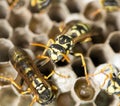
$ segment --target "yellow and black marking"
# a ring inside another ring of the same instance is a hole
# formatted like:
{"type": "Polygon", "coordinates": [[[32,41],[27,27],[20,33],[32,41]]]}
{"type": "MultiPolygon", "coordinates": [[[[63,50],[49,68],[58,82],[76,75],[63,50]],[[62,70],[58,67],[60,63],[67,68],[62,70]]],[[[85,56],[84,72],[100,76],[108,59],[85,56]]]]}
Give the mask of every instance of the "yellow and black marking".
{"type": "Polygon", "coordinates": [[[44,9],[45,8],[50,4],[51,0],[30,0],[30,3],[32,7],[37,6],[38,6],[39,9],[44,9]]]}
{"type": "Polygon", "coordinates": [[[120,9],[120,6],[117,0],[100,0],[100,3],[104,10],[105,9],[106,11],[113,12],[111,11],[116,11],[120,9]]]}
{"type": "Polygon", "coordinates": [[[120,11],[120,2],[117,1],[119,0],[99,0],[101,6],[102,7],[98,9],[91,14],[92,18],[93,17],[97,16],[100,12],[101,13],[102,10],[106,10],[104,11],[109,12],[120,11]]]}
{"type": "Polygon", "coordinates": [[[105,80],[104,80],[103,84],[101,84],[100,88],[103,88],[104,87],[104,88],[109,94],[113,95],[114,94],[118,96],[120,99],[120,72],[115,66],[111,64],[106,64],[108,65],[104,65],[106,66],[104,67],[98,72],[93,74],[89,74],[89,77],[92,76],[90,77],[95,76],[102,73],[103,74],[106,76],[105,80]],[[105,85],[105,88],[104,86],[105,85]]]}
{"type": "MultiPolygon", "coordinates": [[[[38,70],[36,66],[33,62],[30,56],[22,49],[15,47],[11,49],[10,50],[9,54],[10,60],[12,64],[15,68],[18,73],[24,81],[28,86],[28,90],[26,91],[21,92],[21,94],[24,94],[29,93],[34,95],[33,101],[31,102],[30,106],[32,106],[34,102],[37,102],[43,105],[48,104],[54,100],[55,98],[55,93],[53,91],[52,85],[51,85],[46,81],[42,75],[38,70]]],[[[1,79],[4,79],[11,82],[16,88],[22,91],[22,88],[17,84],[15,82],[12,78],[8,78],[0,76],[1,79]]]]}
{"type": "Polygon", "coordinates": [[[119,72],[116,76],[115,73],[112,73],[112,80],[109,80],[107,87],[107,91],[111,94],[114,94],[120,97],[120,74],[119,72]]]}
{"type": "MultiPolygon", "coordinates": [[[[32,43],[33,46],[39,46],[44,47],[46,48],[43,53],[42,56],[37,56],[40,58],[49,58],[55,63],[61,60],[63,61],[66,60],[69,62],[70,62],[69,58],[67,56],[68,54],[72,54],[72,55],[81,57],[83,66],[84,68],[86,77],[87,77],[87,72],[85,61],[83,55],[80,53],[73,53],[72,48],[73,50],[73,48],[77,42],[86,42],[91,40],[92,33],[91,35],[90,33],[91,29],[90,26],[78,20],[73,20],[75,21],[72,21],[66,24],[66,25],[62,31],[61,34],[56,37],[55,41],[51,39],[48,41],[47,46],[40,44],[36,43],[32,43]],[[48,57],[46,55],[47,53],[48,57]]],[[[89,84],[88,78],[86,78],[87,80],[89,84]]]]}
{"type": "Polygon", "coordinates": [[[74,47],[75,43],[79,42],[79,41],[82,42],[88,41],[91,40],[90,34],[89,36],[85,36],[90,32],[90,27],[86,24],[83,23],[79,21],[74,21],[76,22],[72,22],[67,24],[63,31],[62,33],[61,31],[61,35],[57,36],[54,42],[55,43],[53,43],[49,46],[48,47],[47,53],[48,53],[51,58],[54,62],[57,62],[63,58],[64,58],[63,54],[66,55],[70,54],[71,52],[72,54],[72,48],[74,47]],[[84,35],[84,38],[80,41],[80,40],[79,38],[83,37],[84,35]],[[73,42],[78,38],[79,39],[77,42],[73,42]],[[72,23],[72,25],[70,24],[72,23]]]}

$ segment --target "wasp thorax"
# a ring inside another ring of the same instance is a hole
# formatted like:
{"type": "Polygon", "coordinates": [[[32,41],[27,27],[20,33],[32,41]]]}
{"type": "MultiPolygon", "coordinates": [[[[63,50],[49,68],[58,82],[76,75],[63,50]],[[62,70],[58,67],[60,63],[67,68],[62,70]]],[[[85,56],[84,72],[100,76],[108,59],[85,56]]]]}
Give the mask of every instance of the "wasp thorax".
{"type": "Polygon", "coordinates": [[[56,44],[53,44],[49,47],[51,48],[47,50],[47,52],[49,56],[52,60],[52,61],[57,62],[63,58],[62,54],[65,54],[66,52],[64,48],[60,45],[56,44]]]}

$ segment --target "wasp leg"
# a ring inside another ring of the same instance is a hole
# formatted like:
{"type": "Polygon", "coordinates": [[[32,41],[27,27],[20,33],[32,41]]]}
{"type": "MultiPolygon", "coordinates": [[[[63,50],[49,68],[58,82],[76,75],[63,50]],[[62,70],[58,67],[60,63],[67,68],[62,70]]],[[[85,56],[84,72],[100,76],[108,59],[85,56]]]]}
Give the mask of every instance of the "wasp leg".
{"type": "MultiPolygon", "coordinates": [[[[49,39],[49,41],[47,43],[47,47],[51,46],[50,45],[50,44],[54,44],[54,40],[53,39],[49,39]]],[[[46,55],[45,54],[48,48],[46,48],[43,53],[42,55],[46,55]]]]}
{"type": "Polygon", "coordinates": [[[98,9],[91,14],[92,17],[94,17],[100,13],[103,9],[101,8],[99,9],[98,9]]]}
{"type": "Polygon", "coordinates": [[[71,76],[66,76],[58,73],[56,72],[54,73],[61,77],[65,78],[69,78],[71,76]]]}
{"type": "Polygon", "coordinates": [[[19,93],[23,95],[31,93],[31,91],[29,87],[26,91],[22,91],[19,93]]]}
{"type": "Polygon", "coordinates": [[[37,58],[41,59],[45,59],[45,61],[40,64],[43,66],[50,61],[50,58],[47,56],[42,55],[38,55],[37,58]]]}
{"type": "Polygon", "coordinates": [[[35,95],[32,100],[32,101],[29,106],[33,106],[33,105],[38,99],[39,98],[35,95]]]}
{"type": "Polygon", "coordinates": [[[48,48],[46,45],[38,43],[30,43],[30,45],[35,46],[46,48],[48,48]]]}
{"type": "Polygon", "coordinates": [[[63,22],[61,22],[59,26],[59,31],[62,32],[65,27],[65,23],[63,22]]]}
{"type": "Polygon", "coordinates": [[[114,73],[113,68],[111,64],[107,64],[106,66],[101,69],[98,73],[93,74],[89,74],[89,78],[91,76],[95,76],[101,73],[103,73],[105,76],[106,74],[106,77],[103,83],[100,87],[101,89],[103,87],[108,78],[110,78],[112,81],[112,75],[113,71],[114,73]],[[111,73],[107,74],[108,73],[104,73],[105,71],[108,67],[109,69],[110,67],[111,73]]]}
{"type": "Polygon", "coordinates": [[[26,94],[31,92],[31,90],[29,88],[25,91],[22,90],[22,86],[20,86],[15,82],[13,78],[9,78],[2,76],[0,76],[0,79],[2,79],[6,81],[8,81],[12,84],[19,90],[21,94],[26,94]]]}
{"type": "Polygon", "coordinates": [[[54,71],[56,70],[52,70],[50,74],[48,76],[44,76],[45,79],[49,79],[53,74],[56,74],[61,77],[65,78],[69,78],[69,76],[65,76],[56,72],[54,71]]]}
{"type": "Polygon", "coordinates": [[[76,56],[80,56],[82,61],[82,65],[84,68],[84,69],[86,80],[89,86],[90,82],[88,77],[87,70],[85,60],[83,54],[79,53],[78,53],[73,54],[76,56]]]}
{"type": "Polygon", "coordinates": [[[18,89],[21,90],[23,88],[17,84],[14,80],[15,79],[9,78],[7,78],[3,76],[0,76],[0,79],[2,79],[6,81],[8,81],[12,84],[18,89]]]}
{"type": "Polygon", "coordinates": [[[22,76],[18,75],[17,75],[16,79],[14,81],[18,83],[20,87],[21,86],[24,84],[24,79],[20,77],[22,76]]]}
{"type": "Polygon", "coordinates": [[[38,43],[32,43],[29,45],[41,47],[45,48],[45,49],[42,55],[46,55],[45,54],[50,45],[50,43],[53,44],[54,42],[54,40],[50,39],[49,40],[47,43],[47,45],[42,44],[38,43]]]}
{"type": "Polygon", "coordinates": [[[100,87],[101,89],[105,84],[105,83],[109,77],[110,76],[106,74],[106,77],[103,83],[100,87]]]}
{"type": "Polygon", "coordinates": [[[62,61],[66,60],[69,64],[70,62],[70,60],[68,56],[62,53],[61,54],[64,58],[63,57],[62,61]]]}
{"type": "Polygon", "coordinates": [[[49,39],[49,41],[48,41],[46,46],[41,44],[33,43],[31,44],[34,46],[38,46],[45,47],[45,49],[42,54],[43,55],[38,55],[37,57],[41,59],[41,58],[46,59],[47,59],[46,62],[46,63],[51,59],[47,56],[45,56],[45,54],[47,50],[51,43],[52,43],[53,45],[54,41],[55,40],[49,39]]]}
{"type": "Polygon", "coordinates": [[[53,90],[58,91],[58,87],[54,85],[51,86],[53,90]]]}
{"type": "MultiPolygon", "coordinates": [[[[61,77],[65,78],[69,78],[69,76],[65,76],[56,72],[53,70],[52,70],[50,74],[48,76],[44,76],[45,79],[49,79],[53,74],[56,74],[61,77]]],[[[50,62],[50,58],[46,56],[42,55],[44,56],[38,56],[38,58],[41,58],[46,59],[44,63],[41,65],[45,65],[49,60],[50,62]]]]}

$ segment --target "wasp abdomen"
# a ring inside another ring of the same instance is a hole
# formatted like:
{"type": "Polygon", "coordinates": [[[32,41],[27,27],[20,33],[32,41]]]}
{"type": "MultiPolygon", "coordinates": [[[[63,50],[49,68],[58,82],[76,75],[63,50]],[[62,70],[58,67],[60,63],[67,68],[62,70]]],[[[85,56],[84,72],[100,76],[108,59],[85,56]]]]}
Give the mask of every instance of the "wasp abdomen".
{"type": "Polygon", "coordinates": [[[90,31],[90,27],[89,29],[88,25],[81,23],[74,25],[71,27],[70,36],[73,38],[78,37],[89,32],[90,31]]]}
{"type": "Polygon", "coordinates": [[[51,102],[55,97],[55,96],[49,83],[43,78],[41,74],[38,70],[36,66],[33,62],[29,55],[22,49],[15,47],[11,49],[10,50],[9,55],[11,63],[12,63],[18,73],[21,77],[26,83],[31,90],[31,93],[38,97],[36,101],[37,101],[41,104],[47,104],[51,102]]]}

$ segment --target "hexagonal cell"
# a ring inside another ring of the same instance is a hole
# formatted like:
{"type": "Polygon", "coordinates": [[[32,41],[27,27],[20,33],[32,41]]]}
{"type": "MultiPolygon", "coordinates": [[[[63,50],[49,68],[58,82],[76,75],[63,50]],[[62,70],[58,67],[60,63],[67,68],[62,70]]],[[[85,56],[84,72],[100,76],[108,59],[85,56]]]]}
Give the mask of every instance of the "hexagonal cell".
{"type": "Polygon", "coordinates": [[[2,38],[0,38],[0,46],[1,44],[0,48],[0,52],[1,50],[0,55],[0,62],[8,62],[9,61],[8,52],[10,48],[14,46],[12,42],[10,40],[2,38]]]}
{"type": "Polygon", "coordinates": [[[33,15],[30,21],[29,25],[29,29],[34,33],[39,34],[43,32],[46,33],[48,33],[51,28],[53,24],[47,14],[43,13],[44,14],[33,14],[33,15]],[[45,21],[44,22],[44,20],[45,20],[45,21]]]}
{"type": "Polygon", "coordinates": [[[119,30],[118,27],[119,27],[117,18],[120,18],[116,16],[118,15],[116,14],[117,15],[111,14],[107,14],[105,21],[106,26],[108,34],[112,33],[111,32],[119,30]]]}
{"type": "Polygon", "coordinates": [[[73,61],[72,62],[71,66],[73,70],[78,77],[85,76],[84,69],[81,58],[80,57],[78,58],[73,61]]]}
{"type": "Polygon", "coordinates": [[[114,99],[113,95],[110,95],[103,90],[101,90],[99,94],[97,96],[95,100],[95,104],[98,106],[109,106],[111,104],[113,104],[111,103],[115,100],[114,99]]]}
{"type": "Polygon", "coordinates": [[[13,90],[12,87],[8,86],[9,87],[2,87],[0,90],[0,101],[1,99],[0,105],[3,106],[17,106],[18,101],[18,97],[13,90]]]}
{"type": "Polygon", "coordinates": [[[29,47],[29,43],[32,42],[33,38],[34,35],[30,33],[30,32],[27,28],[26,26],[26,28],[22,27],[19,27],[15,29],[13,33],[13,35],[11,39],[11,40],[14,44],[16,46],[24,48],[28,48],[29,47]]]}
{"type": "Polygon", "coordinates": [[[80,78],[82,79],[77,80],[74,85],[75,94],[77,95],[79,99],[84,101],[88,101],[93,99],[95,95],[95,91],[93,87],[90,85],[89,86],[87,82],[84,78],[80,78]]]}
{"type": "Polygon", "coordinates": [[[19,99],[18,105],[16,106],[29,106],[32,101],[32,99],[30,95],[21,95],[19,99]]]}
{"type": "Polygon", "coordinates": [[[60,30],[59,29],[60,25],[55,22],[54,21],[53,25],[48,34],[48,37],[52,39],[55,39],[57,35],[58,36],[60,34],[60,30]]]}
{"type": "Polygon", "coordinates": [[[87,103],[83,104],[78,105],[80,106],[94,106],[94,104],[92,103],[87,103]]]}
{"type": "MultiPolygon", "coordinates": [[[[0,46],[1,44],[0,48],[0,52],[1,50],[0,55],[0,76],[9,77],[15,78],[17,74],[15,70],[11,65],[9,61],[9,52],[8,54],[9,49],[13,47],[14,46],[11,41],[7,39],[1,38],[0,41],[0,46]]],[[[4,79],[0,79],[0,85],[4,85],[9,84],[8,81],[3,80],[5,81],[2,80],[4,79]]]]}
{"type": "Polygon", "coordinates": [[[89,50],[87,55],[90,57],[94,64],[96,66],[100,65],[100,64],[108,62],[114,54],[114,53],[110,47],[109,45],[103,44],[95,44],[97,45],[93,45],[89,50]],[[106,54],[110,53],[109,54],[109,55],[106,54]]]}
{"type": "MultiPolygon", "coordinates": [[[[32,34],[34,35],[32,39],[32,42],[29,43],[36,43],[46,45],[49,39],[48,38],[47,34],[43,33],[39,34],[32,34]]],[[[33,51],[36,56],[42,54],[45,49],[45,48],[40,46],[36,46],[30,45],[30,49],[33,51]]]]}
{"type": "Polygon", "coordinates": [[[1,0],[0,3],[0,18],[6,18],[10,10],[7,8],[9,8],[5,0],[1,0]]]}
{"type": "Polygon", "coordinates": [[[48,62],[47,59],[41,59],[43,58],[39,59],[35,59],[34,62],[37,66],[40,72],[41,73],[46,76],[47,76],[54,70],[54,66],[52,62],[49,60],[48,62]]]}
{"type": "Polygon", "coordinates": [[[12,28],[9,24],[5,19],[1,19],[0,22],[0,38],[11,38],[13,31],[13,30],[12,28]]]}
{"type": "Polygon", "coordinates": [[[99,24],[99,27],[96,23],[96,26],[94,23],[91,27],[92,37],[91,36],[92,40],[92,41],[94,44],[99,43],[104,43],[107,37],[106,30],[104,26],[100,26],[99,24]]]}
{"type": "Polygon", "coordinates": [[[90,81],[89,85],[85,77],[81,77],[77,79],[76,78],[73,88],[71,89],[71,93],[72,97],[76,102],[77,106],[88,106],[88,104],[95,106],[93,105],[94,103],[94,101],[100,90],[96,84],[94,83],[92,79],[89,79],[89,83],[90,81]]]}
{"type": "Polygon", "coordinates": [[[48,14],[51,20],[53,21],[60,22],[64,20],[66,20],[64,19],[68,16],[66,15],[69,15],[69,12],[65,5],[62,3],[53,3],[50,8],[48,12],[48,14]]]}
{"type": "Polygon", "coordinates": [[[67,8],[69,9],[70,13],[79,13],[80,11],[79,1],[75,0],[70,0],[72,1],[67,0],[66,3],[67,8]]]}
{"type": "Polygon", "coordinates": [[[18,9],[13,9],[13,11],[11,11],[9,18],[8,16],[8,21],[13,28],[19,27],[23,27],[27,25],[30,21],[32,15],[31,14],[28,10],[27,8],[23,7],[18,9]],[[17,19],[17,20],[16,21],[16,19],[17,19]]]}
{"type": "Polygon", "coordinates": [[[100,7],[98,3],[99,2],[91,1],[92,2],[88,3],[84,11],[84,13],[83,13],[86,18],[92,21],[95,21],[102,20],[104,15],[106,14],[103,15],[103,11],[99,12],[96,14],[96,11],[98,11],[100,7]]]}
{"type": "Polygon", "coordinates": [[[57,101],[57,106],[75,106],[75,102],[72,98],[70,92],[64,92],[66,93],[62,93],[58,96],[57,101]]]}
{"type": "MultiPolygon", "coordinates": [[[[14,69],[10,63],[11,62],[0,62],[0,77],[12,78],[15,79],[17,75],[17,73],[15,69],[14,69]]],[[[9,85],[10,83],[10,82],[4,79],[0,78],[0,83],[1,87],[3,85],[9,85]]]]}
{"type": "Polygon", "coordinates": [[[120,31],[116,31],[111,33],[110,34],[106,42],[107,43],[109,44],[114,51],[115,53],[119,53],[120,51],[120,40],[119,42],[120,36],[120,31]]]}
{"type": "Polygon", "coordinates": [[[55,68],[55,72],[56,72],[52,77],[52,78],[55,82],[56,86],[60,89],[61,92],[66,92],[70,91],[74,83],[74,80],[77,78],[75,74],[71,68],[70,65],[66,65],[68,66],[57,67],[55,68]],[[58,75],[59,74],[61,75],[58,75]]]}

